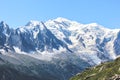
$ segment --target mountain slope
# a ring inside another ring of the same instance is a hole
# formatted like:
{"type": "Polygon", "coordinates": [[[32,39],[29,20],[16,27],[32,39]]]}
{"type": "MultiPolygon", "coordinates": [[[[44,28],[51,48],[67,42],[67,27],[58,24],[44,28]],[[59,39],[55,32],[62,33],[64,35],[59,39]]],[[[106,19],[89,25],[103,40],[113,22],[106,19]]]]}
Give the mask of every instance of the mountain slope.
{"type": "MultiPolygon", "coordinates": [[[[90,66],[90,64],[89,64],[75,55],[69,54],[65,56],[64,54],[63,56],[64,52],[63,54],[58,56],[58,59],[57,56],[55,55],[53,56],[56,56],[56,59],[55,57],[50,60],[43,60],[37,59],[33,57],[29,56],[25,54],[20,54],[10,53],[6,53],[8,54],[0,55],[1,62],[2,61],[0,64],[0,66],[1,66],[5,64],[8,68],[8,70],[12,68],[21,73],[25,73],[24,74],[37,76],[39,78],[43,80],[65,80],[69,79],[73,74],[74,76],[77,72],[81,71],[80,72],[86,68],[84,67],[90,66]]],[[[45,58],[50,58],[47,56],[45,56],[45,58]]]]}
{"type": "Polygon", "coordinates": [[[108,29],[98,24],[94,23],[86,24],[82,24],[75,21],[68,20],[64,18],[56,18],[58,19],[49,20],[45,22],[36,21],[32,21],[28,22],[25,26],[22,26],[16,29],[9,28],[9,27],[6,23],[2,21],[0,24],[0,59],[6,62],[4,64],[8,63],[13,65],[15,70],[19,71],[23,70],[23,73],[27,74],[28,73],[37,76],[39,75],[39,78],[46,80],[66,80],[77,73],[83,71],[85,68],[94,66],[99,64],[102,62],[104,62],[116,59],[117,56],[119,56],[120,47],[119,42],[120,44],[120,29],[108,29]],[[50,76],[46,79],[45,75],[50,76]]]}
{"type": "Polygon", "coordinates": [[[81,72],[83,73],[78,74],[70,79],[71,80],[119,80],[120,78],[120,58],[117,58],[115,61],[103,63],[101,65],[97,66],[94,67],[89,69],[88,67],[85,71],[81,72]]]}
{"type": "Polygon", "coordinates": [[[41,79],[35,76],[30,75],[22,73],[23,72],[18,71],[13,68],[8,67],[8,65],[3,65],[1,66],[0,64],[0,80],[39,80],[41,79]]]}

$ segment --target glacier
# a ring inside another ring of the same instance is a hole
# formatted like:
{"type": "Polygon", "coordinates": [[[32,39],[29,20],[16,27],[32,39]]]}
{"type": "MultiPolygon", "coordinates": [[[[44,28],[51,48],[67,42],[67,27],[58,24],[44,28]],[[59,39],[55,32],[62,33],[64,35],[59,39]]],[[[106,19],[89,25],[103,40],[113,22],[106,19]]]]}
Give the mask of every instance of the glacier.
{"type": "Polygon", "coordinates": [[[59,17],[59,18],[46,21],[47,22],[37,21],[29,21],[26,25],[15,29],[11,28],[3,21],[0,24],[0,59],[5,61],[3,63],[1,60],[0,64],[4,64],[8,63],[17,70],[20,71],[23,69],[23,72],[26,73],[30,71],[30,75],[32,75],[36,76],[45,80],[66,80],[73,75],[81,71],[82,71],[88,67],[94,66],[104,62],[116,59],[120,54],[120,29],[110,29],[106,28],[101,25],[97,24],[98,23],[83,24],[63,18],[59,17]],[[51,75],[47,77],[49,78],[44,78],[45,75],[51,75]]]}

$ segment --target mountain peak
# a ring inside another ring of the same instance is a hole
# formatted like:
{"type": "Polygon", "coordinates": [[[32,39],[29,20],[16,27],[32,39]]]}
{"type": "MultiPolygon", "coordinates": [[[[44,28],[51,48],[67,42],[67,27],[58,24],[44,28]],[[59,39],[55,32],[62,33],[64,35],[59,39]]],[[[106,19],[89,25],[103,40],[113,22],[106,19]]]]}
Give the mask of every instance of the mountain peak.
{"type": "Polygon", "coordinates": [[[40,24],[40,21],[37,21],[31,20],[25,25],[28,26],[35,26],[40,24]]]}
{"type": "Polygon", "coordinates": [[[98,26],[100,24],[95,23],[91,23],[88,25],[93,26],[98,26]]]}
{"type": "Polygon", "coordinates": [[[54,21],[61,22],[71,22],[71,21],[65,18],[59,17],[55,19],[54,20],[54,21]]]}
{"type": "Polygon", "coordinates": [[[0,32],[4,32],[3,31],[6,32],[7,32],[7,31],[9,28],[9,26],[3,21],[1,21],[0,24],[0,32]],[[4,30],[5,30],[5,31],[4,31],[4,30]]]}
{"type": "Polygon", "coordinates": [[[2,24],[6,22],[2,21],[1,20],[0,24],[2,24]]]}
{"type": "Polygon", "coordinates": [[[110,29],[103,27],[105,26],[100,25],[97,23],[92,23],[84,25],[89,29],[100,30],[110,30],[110,29]]]}
{"type": "Polygon", "coordinates": [[[34,21],[32,20],[30,21],[23,27],[29,29],[29,30],[33,30],[40,29],[40,30],[47,29],[47,28],[44,23],[45,22],[39,21],[34,21]]]}
{"type": "Polygon", "coordinates": [[[3,21],[0,22],[0,27],[4,27],[2,26],[7,27],[9,26],[3,21]]]}

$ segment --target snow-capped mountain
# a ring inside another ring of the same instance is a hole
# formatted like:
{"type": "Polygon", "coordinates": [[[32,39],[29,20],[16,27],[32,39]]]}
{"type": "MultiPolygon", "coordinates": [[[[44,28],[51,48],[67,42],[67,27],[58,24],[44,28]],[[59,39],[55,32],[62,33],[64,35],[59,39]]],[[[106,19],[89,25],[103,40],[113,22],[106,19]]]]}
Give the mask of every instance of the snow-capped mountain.
{"type": "Polygon", "coordinates": [[[11,63],[9,64],[19,65],[26,67],[31,70],[30,66],[31,67],[33,68],[32,72],[35,76],[35,74],[40,75],[41,70],[43,70],[43,74],[42,72],[41,75],[46,74],[46,75],[50,74],[52,78],[51,80],[61,80],[65,80],[69,78],[70,76],[75,74],[80,71],[84,70],[87,67],[99,64],[102,62],[112,60],[119,56],[120,52],[120,29],[109,29],[95,23],[87,24],[81,24],[75,21],[68,20],[64,18],[56,18],[58,19],[49,20],[45,22],[33,21],[28,22],[25,26],[20,27],[16,29],[9,28],[9,27],[6,23],[2,21],[0,24],[0,58],[6,61],[11,63]],[[34,68],[36,67],[37,69],[34,68]]]}

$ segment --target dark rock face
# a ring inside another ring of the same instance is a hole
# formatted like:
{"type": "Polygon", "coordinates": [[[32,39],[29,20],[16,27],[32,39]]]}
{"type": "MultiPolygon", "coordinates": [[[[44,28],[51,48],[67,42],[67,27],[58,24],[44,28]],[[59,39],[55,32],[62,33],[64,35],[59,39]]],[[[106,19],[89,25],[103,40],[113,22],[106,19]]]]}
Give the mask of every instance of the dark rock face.
{"type": "Polygon", "coordinates": [[[52,32],[48,29],[47,28],[44,24],[43,22],[42,25],[44,27],[41,31],[40,27],[42,26],[38,25],[33,27],[35,27],[32,31],[27,29],[23,29],[26,31],[22,32],[21,32],[20,28],[13,30],[14,29],[9,29],[8,25],[7,25],[3,22],[1,22],[0,25],[0,48],[7,47],[3,45],[6,44],[8,48],[6,49],[12,48],[10,49],[14,51],[13,47],[18,47],[18,48],[22,50],[20,51],[28,52],[33,51],[40,50],[41,52],[45,50],[52,51],[53,49],[57,49],[58,50],[60,46],[64,48],[65,48],[70,51],[67,45],[68,44],[66,44],[62,41],[56,38],[52,32]],[[38,31],[37,36],[36,34],[36,38],[33,37],[35,36],[33,31],[38,31]]]}
{"type": "Polygon", "coordinates": [[[0,45],[1,47],[4,46],[6,39],[5,35],[1,33],[0,34],[0,45]]]}
{"type": "Polygon", "coordinates": [[[105,47],[107,43],[112,39],[110,38],[104,38],[102,42],[100,44],[100,39],[98,37],[96,40],[96,46],[100,52],[97,53],[98,57],[102,60],[109,60],[109,56],[110,56],[108,52],[107,52],[105,47]]]}
{"type": "Polygon", "coordinates": [[[60,40],[55,37],[50,30],[49,31],[43,23],[42,23],[44,27],[43,31],[39,32],[37,38],[35,40],[35,44],[38,49],[42,51],[46,50],[45,49],[45,47],[48,51],[53,49],[53,48],[58,50],[60,46],[67,48],[67,45],[60,40]]]}
{"type": "Polygon", "coordinates": [[[115,38],[114,45],[114,52],[118,55],[120,55],[120,32],[119,32],[116,39],[115,38]]]}
{"type": "Polygon", "coordinates": [[[0,49],[1,49],[5,48],[3,49],[7,50],[7,46],[6,48],[5,44],[8,38],[7,37],[8,34],[10,34],[10,31],[9,26],[2,21],[0,24],[0,49]]]}

